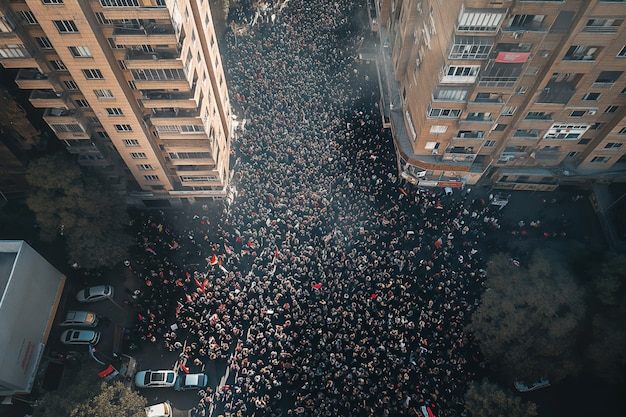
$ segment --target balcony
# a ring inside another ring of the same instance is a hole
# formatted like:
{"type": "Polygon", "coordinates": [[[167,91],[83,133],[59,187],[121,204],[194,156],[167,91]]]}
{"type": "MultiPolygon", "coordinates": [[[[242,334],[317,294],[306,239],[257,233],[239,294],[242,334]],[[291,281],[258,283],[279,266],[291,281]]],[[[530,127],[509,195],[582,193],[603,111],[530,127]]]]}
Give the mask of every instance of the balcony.
{"type": "Polygon", "coordinates": [[[66,95],[63,93],[57,93],[52,90],[33,90],[29,96],[29,100],[34,107],[39,108],[63,108],[67,109],[67,105],[65,101],[66,95]]]}
{"type": "Polygon", "coordinates": [[[127,50],[124,60],[127,68],[129,69],[174,68],[182,69],[183,65],[180,56],[180,51],[173,49],[158,49],[152,52],[148,52],[141,50],[127,50]]]}
{"type": "Polygon", "coordinates": [[[482,131],[476,131],[462,130],[457,133],[457,135],[452,139],[480,139],[484,138],[484,132],[482,131]]]}
{"type": "Polygon", "coordinates": [[[533,129],[519,129],[517,130],[516,130],[512,137],[514,138],[533,139],[539,139],[540,134],[539,130],[533,129]]]}
{"type": "Polygon", "coordinates": [[[542,112],[530,112],[525,116],[524,120],[527,121],[553,121],[551,114],[542,112]]]}
{"type": "Polygon", "coordinates": [[[560,160],[563,154],[563,152],[559,149],[548,149],[544,148],[536,151],[534,157],[536,161],[547,162],[552,162],[560,160]]]}
{"type": "Polygon", "coordinates": [[[441,159],[445,161],[460,162],[473,162],[476,158],[477,154],[475,152],[473,147],[451,146],[446,149],[441,159]]]}
{"type": "Polygon", "coordinates": [[[8,47],[2,48],[2,52],[0,55],[0,64],[6,68],[38,68],[39,66],[32,53],[26,48],[22,46],[18,46],[14,47],[8,47]]]}
{"type": "Polygon", "coordinates": [[[40,90],[54,89],[47,75],[43,74],[34,68],[24,68],[19,70],[15,79],[15,83],[17,84],[20,89],[42,89],[40,90]]]}
{"type": "Polygon", "coordinates": [[[538,103],[551,104],[567,104],[570,100],[576,91],[574,84],[567,82],[559,82],[549,81],[540,94],[536,102],[538,103]]]}
{"type": "Polygon", "coordinates": [[[48,124],[61,123],[78,123],[78,117],[80,116],[80,112],[74,109],[60,108],[49,108],[44,111],[43,118],[48,124]]]}
{"type": "Polygon", "coordinates": [[[174,28],[170,25],[146,24],[145,26],[131,27],[116,27],[113,31],[113,36],[116,43],[124,45],[163,45],[176,44],[178,41],[174,28]]]}
{"type": "Polygon", "coordinates": [[[483,123],[492,123],[493,121],[489,113],[469,113],[465,119],[460,120],[460,123],[476,123],[474,122],[483,123]]]}
{"type": "Polygon", "coordinates": [[[195,91],[185,92],[177,92],[155,91],[148,90],[146,91],[141,91],[140,98],[142,105],[146,108],[163,108],[172,107],[184,109],[194,109],[198,107],[198,104],[195,99],[195,91]]]}
{"type": "MultiPolygon", "coordinates": [[[[175,119],[190,118],[196,119],[200,116],[200,112],[196,109],[179,109],[159,110],[153,109],[150,116],[152,119],[157,118],[177,118],[175,119]]],[[[176,120],[180,123],[182,121],[176,120]]],[[[194,122],[198,122],[195,119],[194,122]]]]}

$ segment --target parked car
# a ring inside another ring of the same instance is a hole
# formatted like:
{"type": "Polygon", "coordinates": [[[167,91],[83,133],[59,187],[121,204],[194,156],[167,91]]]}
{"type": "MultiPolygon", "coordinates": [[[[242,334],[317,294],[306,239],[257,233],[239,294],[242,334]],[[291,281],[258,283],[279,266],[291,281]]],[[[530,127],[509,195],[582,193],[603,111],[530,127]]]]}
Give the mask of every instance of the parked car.
{"type": "Polygon", "coordinates": [[[109,285],[98,285],[100,286],[89,287],[79,291],[76,296],[77,300],[80,302],[92,302],[113,298],[114,294],[114,288],[109,285]]]}
{"type": "Polygon", "coordinates": [[[550,384],[549,380],[544,378],[536,381],[532,384],[529,386],[525,384],[522,382],[515,382],[514,385],[516,389],[520,392],[527,392],[532,391],[550,386],[550,384]]]}
{"type": "Polygon", "coordinates": [[[169,402],[164,402],[162,403],[156,404],[152,406],[145,407],[146,417],[172,417],[172,408],[169,402]]]}
{"type": "Polygon", "coordinates": [[[176,379],[174,387],[175,390],[180,391],[188,390],[193,389],[201,389],[205,388],[208,384],[208,375],[201,373],[196,374],[179,374],[176,379]]]}
{"type": "Polygon", "coordinates": [[[73,329],[69,329],[64,331],[61,335],[61,339],[62,343],[67,344],[88,344],[95,345],[99,342],[100,338],[100,333],[92,330],[73,329]]]}
{"type": "Polygon", "coordinates": [[[93,327],[97,326],[99,320],[96,314],[92,312],[86,311],[81,311],[69,310],[66,314],[65,320],[59,326],[78,326],[93,327]]]}
{"type": "Polygon", "coordinates": [[[174,387],[176,378],[176,373],[172,370],[146,370],[144,371],[140,371],[136,374],[135,379],[135,384],[138,388],[159,387],[174,387]]]}

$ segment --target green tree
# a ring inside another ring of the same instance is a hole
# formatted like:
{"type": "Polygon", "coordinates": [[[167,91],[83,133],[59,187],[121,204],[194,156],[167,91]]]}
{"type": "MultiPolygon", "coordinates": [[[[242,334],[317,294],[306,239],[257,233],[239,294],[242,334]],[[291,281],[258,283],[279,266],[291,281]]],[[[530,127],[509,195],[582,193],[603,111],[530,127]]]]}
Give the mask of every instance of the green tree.
{"type": "Polygon", "coordinates": [[[146,406],[146,399],[119,381],[108,383],[95,380],[78,382],[69,386],[65,390],[49,392],[45,394],[34,408],[33,417],[145,417],[144,407],[146,406]]]}
{"type": "Polygon", "coordinates": [[[73,161],[62,154],[55,154],[30,162],[26,177],[32,189],[26,200],[29,207],[35,214],[40,227],[42,239],[51,241],[60,236],[64,236],[69,256],[70,264],[76,263],[85,268],[94,268],[113,265],[125,257],[131,242],[130,237],[125,231],[125,225],[129,222],[122,196],[112,191],[94,172],[83,172],[73,161]]]}
{"type": "Polygon", "coordinates": [[[537,251],[528,265],[517,266],[503,253],[493,257],[487,270],[486,289],[481,299],[481,304],[473,315],[468,330],[472,332],[493,369],[508,381],[519,380],[531,382],[541,377],[549,377],[553,382],[578,372],[580,360],[575,348],[585,310],[584,293],[564,267],[557,261],[548,259],[537,251]]]}
{"type": "Polygon", "coordinates": [[[592,286],[590,303],[594,311],[592,323],[592,336],[586,352],[589,370],[599,377],[609,382],[615,383],[623,380],[626,363],[626,329],[623,325],[626,321],[626,255],[622,253],[608,253],[592,277],[592,286]]]}
{"type": "Polygon", "coordinates": [[[518,397],[513,394],[502,389],[496,384],[492,383],[487,380],[479,382],[474,381],[470,383],[464,397],[467,410],[474,416],[479,417],[533,417],[537,415],[537,411],[536,404],[529,402],[524,402],[518,397]]]}

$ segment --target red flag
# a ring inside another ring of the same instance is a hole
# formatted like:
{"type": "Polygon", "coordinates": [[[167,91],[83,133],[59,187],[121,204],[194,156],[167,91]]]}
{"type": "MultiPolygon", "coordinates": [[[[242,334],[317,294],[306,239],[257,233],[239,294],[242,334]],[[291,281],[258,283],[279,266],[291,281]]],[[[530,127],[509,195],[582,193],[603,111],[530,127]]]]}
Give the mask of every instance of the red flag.
{"type": "Polygon", "coordinates": [[[209,265],[216,265],[218,262],[217,256],[214,254],[211,258],[209,263],[211,264],[209,265]]]}
{"type": "Polygon", "coordinates": [[[252,244],[250,240],[248,240],[247,245],[248,247],[252,247],[252,244]]]}
{"type": "Polygon", "coordinates": [[[193,302],[192,301],[192,297],[188,294],[186,294],[186,301],[189,303],[193,302]]]}
{"type": "Polygon", "coordinates": [[[315,283],[311,286],[315,289],[320,289],[322,287],[322,283],[315,283]]]}
{"type": "Polygon", "coordinates": [[[276,250],[274,256],[276,258],[280,257],[279,256],[279,252],[277,247],[276,246],[276,250]]]}
{"type": "Polygon", "coordinates": [[[198,288],[202,287],[202,284],[200,283],[196,277],[194,277],[194,282],[195,280],[196,285],[198,288]]]}
{"type": "Polygon", "coordinates": [[[201,289],[204,294],[205,290],[205,289],[208,283],[208,279],[204,279],[203,283],[202,284],[201,289]]]}
{"type": "Polygon", "coordinates": [[[189,374],[189,370],[182,361],[180,362],[179,362],[181,370],[182,369],[185,374],[189,374]]]}
{"type": "Polygon", "coordinates": [[[175,316],[178,317],[181,309],[183,306],[183,304],[179,302],[177,302],[177,306],[175,312],[175,316]]]}

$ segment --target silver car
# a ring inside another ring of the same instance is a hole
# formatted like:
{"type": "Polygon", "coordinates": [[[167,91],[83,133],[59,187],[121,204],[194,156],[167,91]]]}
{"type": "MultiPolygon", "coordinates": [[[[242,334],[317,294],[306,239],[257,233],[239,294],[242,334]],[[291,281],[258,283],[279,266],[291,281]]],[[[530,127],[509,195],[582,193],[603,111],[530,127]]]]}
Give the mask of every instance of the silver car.
{"type": "Polygon", "coordinates": [[[114,295],[114,288],[109,285],[101,285],[97,286],[89,287],[79,291],[76,296],[77,300],[80,302],[86,302],[84,303],[99,301],[105,299],[112,299],[114,295]]]}
{"type": "Polygon", "coordinates": [[[91,330],[69,329],[64,331],[61,335],[61,342],[65,344],[76,345],[89,345],[87,344],[95,345],[99,342],[100,338],[100,333],[95,331],[91,330]]]}

